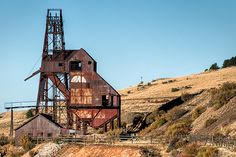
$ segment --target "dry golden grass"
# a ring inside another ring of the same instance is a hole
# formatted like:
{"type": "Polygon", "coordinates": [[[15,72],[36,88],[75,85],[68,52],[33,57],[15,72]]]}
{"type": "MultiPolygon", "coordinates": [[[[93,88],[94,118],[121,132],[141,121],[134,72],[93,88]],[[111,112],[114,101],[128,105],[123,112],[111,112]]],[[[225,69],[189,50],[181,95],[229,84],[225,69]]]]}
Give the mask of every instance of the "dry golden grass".
{"type": "Polygon", "coordinates": [[[147,112],[152,111],[161,103],[149,102],[145,100],[136,100],[134,99],[147,98],[156,98],[154,100],[159,101],[167,99],[167,100],[172,98],[180,96],[183,93],[196,93],[204,89],[208,89],[218,87],[226,82],[236,82],[236,67],[232,67],[228,68],[222,69],[215,71],[209,71],[182,77],[164,79],[155,81],[148,85],[146,84],[142,90],[138,90],[136,86],[131,87],[119,91],[122,96],[122,110],[132,112],[147,112]],[[173,88],[179,88],[180,90],[175,92],[171,92],[173,88]]]}
{"type": "MultiPolygon", "coordinates": [[[[0,122],[0,134],[10,135],[9,134],[9,130],[11,115],[10,117],[10,112],[5,112],[0,114],[1,115],[0,122]]],[[[14,123],[14,128],[15,128],[23,123],[26,119],[26,111],[14,111],[14,117],[13,115],[14,123]]]]}

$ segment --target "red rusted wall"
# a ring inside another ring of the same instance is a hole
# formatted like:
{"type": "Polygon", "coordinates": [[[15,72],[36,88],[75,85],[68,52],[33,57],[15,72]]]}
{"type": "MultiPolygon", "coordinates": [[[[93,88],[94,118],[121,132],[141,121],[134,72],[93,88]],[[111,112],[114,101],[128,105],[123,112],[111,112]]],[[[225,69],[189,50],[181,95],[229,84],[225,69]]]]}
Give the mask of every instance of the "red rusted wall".
{"type": "MultiPolygon", "coordinates": [[[[106,123],[109,119],[113,120],[115,117],[119,118],[120,108],[120,97],[119,93],[100,76],[96,71],[96,67],[97,63],[83,48],[79,50],[72,50],[60,51],[52,55],[54,56],[47,56],[47,58],[44,58],[41,69],[41,71],[48,75],[56,73],[64,73],[69,74],[70,78],[70,89],[65,92],[65,87],[63,83],[59,83],[58,87],[61,91],[63,93],[69,93],[68,106],[89,106],[90,108],[94,106],[98,106],[109,107],[114,106],[118,108],[114,109],[108,109],[104,108],[99,114],[103,114],[107,118],[99,119],[92,114],[90,109],[77,109],[77,111],[74,109],[73,111],[79,120],[84,120],[88,121],[88,117],[87,119],[80,115],[87,115],[91,117],[89,119],[90,123],[93,127],[97,127],[102,125],[102,123],[106,123]],[[81,70],[73,71],[70,68],[70,61],[80,61],[82,66],[81,70]],[[108,100],[108,104],[102,104],[102,96],[105,96],[108,100]],[[60,86],[64,88],[59,88],[60,86]]],[[[47,76],[55,85],[55,76],[47,76]]],[[[94,111],[96,110],[94,107],[94,111]]]]}
{"type": "Polygon", "coordinates": [[[90,124],[91,126],[95,128],[99,128],[102,125],[110,120],[113,120],[111,119],[116,118],[118,111],[118,109],[76,109],[78,110],[74,110],[74,113],[79,117],[82,119],[87,120],[93,119],[90,124]]]}

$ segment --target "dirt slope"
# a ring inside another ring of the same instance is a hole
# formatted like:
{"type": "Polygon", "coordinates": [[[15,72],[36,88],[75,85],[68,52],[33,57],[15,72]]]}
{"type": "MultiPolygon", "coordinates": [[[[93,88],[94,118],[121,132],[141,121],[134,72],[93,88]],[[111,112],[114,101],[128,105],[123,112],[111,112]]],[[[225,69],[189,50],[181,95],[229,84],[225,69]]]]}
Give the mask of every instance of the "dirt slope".
{"type": "Polygon", "coordinates": [[[134,147],[130,147],[114,146],[110,147],[112,146],[81,146],[75,145],[71,146],[70,144],[70,146],[62,148],[57,155],[57,157],[143,157],[141,150],[141,149],[134,147]]]}
{"type": "Polygon", "coordinates": [[[216,110],[212,107],[208,107],[206,111],[202,114],[194,121],[193,126],[192,133],[199,134],[209,134],[213,135],[217,133],[220,133],[225,135],[236,136],[236,129],[235,131],[236,125],[236,97],[234,97],[226,104],[222,107],[220,109],[216,110]],[[208,119],[214,119],[216,120],[213,124],[208,127],[205,126],[205,124],[208,119]]]}

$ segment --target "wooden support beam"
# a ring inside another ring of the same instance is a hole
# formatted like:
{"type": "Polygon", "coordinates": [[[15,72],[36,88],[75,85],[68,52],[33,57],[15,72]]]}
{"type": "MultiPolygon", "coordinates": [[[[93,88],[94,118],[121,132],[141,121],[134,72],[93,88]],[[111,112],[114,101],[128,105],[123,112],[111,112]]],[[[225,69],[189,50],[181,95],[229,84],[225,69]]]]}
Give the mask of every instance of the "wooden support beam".
{"type": "Polygon", "coordinates": [[[11,108],[11,114],[10,127],[10,137],[13,137],[13,128],[14,130],[13,125],[13,108],[11,108]]]}

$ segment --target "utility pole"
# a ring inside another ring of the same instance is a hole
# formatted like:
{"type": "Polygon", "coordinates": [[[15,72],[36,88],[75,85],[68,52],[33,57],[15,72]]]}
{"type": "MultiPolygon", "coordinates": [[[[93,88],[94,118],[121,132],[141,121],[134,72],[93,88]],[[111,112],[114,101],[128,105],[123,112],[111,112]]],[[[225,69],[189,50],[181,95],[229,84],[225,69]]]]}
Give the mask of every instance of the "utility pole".
{"type": "Polygon", "coordinates": [[[10,127],[10,135],[9,133],[10,137],[13,137],[13,108],[11,108],[11,114],[10,127]]]}

